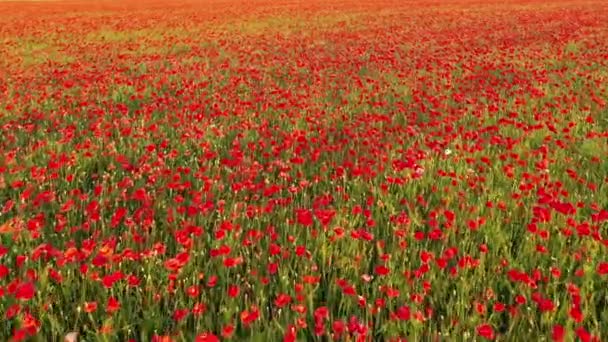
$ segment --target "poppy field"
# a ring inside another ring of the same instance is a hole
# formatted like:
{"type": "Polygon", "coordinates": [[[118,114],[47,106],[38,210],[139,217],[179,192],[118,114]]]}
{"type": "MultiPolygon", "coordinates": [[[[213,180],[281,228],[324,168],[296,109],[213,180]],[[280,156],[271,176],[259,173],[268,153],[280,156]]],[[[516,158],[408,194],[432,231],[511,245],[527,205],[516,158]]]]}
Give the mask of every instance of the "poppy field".
{"type": "Polygon", "coordinates": [[[608,341],[608,2],[600,0],[305,1],[277,0],[78,1],[0,2],[0,341],[59,341],[73,332],[82,341],[608,341]]]}

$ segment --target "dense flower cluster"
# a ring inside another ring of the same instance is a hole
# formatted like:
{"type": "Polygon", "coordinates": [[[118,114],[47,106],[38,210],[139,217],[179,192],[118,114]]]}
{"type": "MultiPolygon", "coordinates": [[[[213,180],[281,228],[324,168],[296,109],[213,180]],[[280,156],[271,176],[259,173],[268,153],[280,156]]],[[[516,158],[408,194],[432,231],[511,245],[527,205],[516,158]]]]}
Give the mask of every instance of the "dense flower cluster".
{"type": "Polygon", "coordinates": [[[181,0],[176,2],[128,0],[117,2],[0,2],[0,217],[0,340],[20,341],[34,336],[51,341],[72,331],[87,339],[148,341],[295,340],[387,341],[506,340],[600,341],[608,339],[608,255],[608,3],[604,1],[400,1],[181,0]]]}

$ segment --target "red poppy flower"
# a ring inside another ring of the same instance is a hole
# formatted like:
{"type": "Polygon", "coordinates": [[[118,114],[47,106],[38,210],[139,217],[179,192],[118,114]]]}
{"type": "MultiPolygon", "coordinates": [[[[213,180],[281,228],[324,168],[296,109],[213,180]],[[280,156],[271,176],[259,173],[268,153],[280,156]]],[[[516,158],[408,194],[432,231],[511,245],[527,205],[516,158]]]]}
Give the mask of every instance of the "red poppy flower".
{"type": "Polygon", "coordinates": [[[15,299],[28,300],[32,299],[35,295],[36,290],[34,284],[30,282],[26,282],[24,283],[18,284],[14,292],[15,299]]]}
{"type": "Polygon", "coordinates": [[[98,306],[97,303],[97,302],[92,301],[94,302],[85,302],[84,305],[84,312],[88,313],[92,313],[96,311],[98,306]]]}
{"type": "Polygon", "coordinates": [[[476,330],[478,335],[484,338],[490,340],[494,340],[495,336],[494,330],[492,326],[488,324],[482,324],[478,326],[476,330]]]}

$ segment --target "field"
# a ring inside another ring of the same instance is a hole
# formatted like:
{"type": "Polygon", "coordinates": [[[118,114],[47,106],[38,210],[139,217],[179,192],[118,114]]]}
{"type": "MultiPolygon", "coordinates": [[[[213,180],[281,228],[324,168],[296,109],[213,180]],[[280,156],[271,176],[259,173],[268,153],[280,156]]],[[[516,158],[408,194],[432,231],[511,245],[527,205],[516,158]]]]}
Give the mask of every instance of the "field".
{"type": "Polygon", "coordinates": [[[0,341],[59,341],[72,331],[83,341],[608,341],[608,2],[600,0],[519,1],[275,0],[89,1],[0,2],[0,322],[0,341]]]}

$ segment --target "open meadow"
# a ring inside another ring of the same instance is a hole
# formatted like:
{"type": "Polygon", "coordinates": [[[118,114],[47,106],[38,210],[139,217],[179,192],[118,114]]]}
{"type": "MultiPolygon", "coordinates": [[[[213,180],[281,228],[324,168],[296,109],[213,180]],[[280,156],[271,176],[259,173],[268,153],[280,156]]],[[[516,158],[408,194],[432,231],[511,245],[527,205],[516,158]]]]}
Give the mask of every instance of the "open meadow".
{"type": "Polygon", "coordinates": [[[70,332],[79,333],[78,341],[536,341],[608,341],[608,2],[602,0],[510,1],[286,0],[148,0],[98,1],[0,1],[0,341],[60,341],[70,332]]]}

